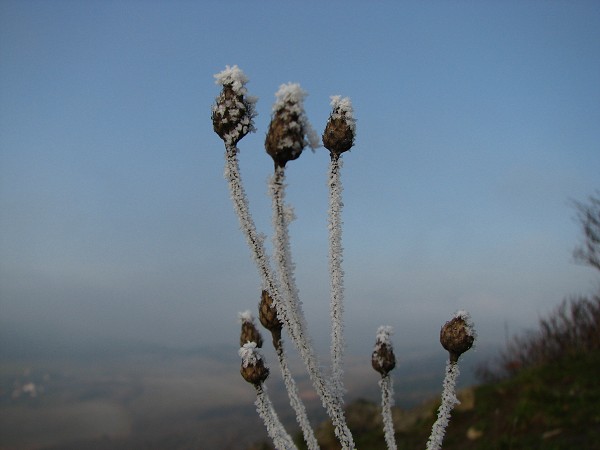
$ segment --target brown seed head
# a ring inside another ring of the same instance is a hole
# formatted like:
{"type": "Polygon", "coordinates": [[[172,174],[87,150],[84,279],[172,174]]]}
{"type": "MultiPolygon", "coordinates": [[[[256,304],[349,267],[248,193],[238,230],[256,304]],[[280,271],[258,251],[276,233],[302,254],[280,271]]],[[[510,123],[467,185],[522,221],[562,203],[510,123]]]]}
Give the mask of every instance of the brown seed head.
{"type": "Polygon", "coordinates": [[[243,378],[248,382],[256,386],[258,386],[266,380],[269,374],[269,370],[265,365],[263,360],[256,350],[256,344],[253,342],[244,344],[240,349],[239,353],[242,358],[242,362],[240,372],[243,378]]]}
{"type": "Polygon", "coordinates": [[[449,321],[441,328],[440,335],[440,341],[442,345],[449,353],[451,362],[457,362],[460,355],[469,350],[475,342],[475,334],[468,314],[462,314],[458,313],[455,317],[449,321]]]}
{"type": "Polygon", "coordinates": [[[247,342],[257,342],[257,347],[262,348],[262,344],[263,342],[262,337],[259,331],[253,323],[249,322],[244,322],[241,327],[240,342],[240,346],[247,342]]]}
{"type": "Polygon", "coordinates": [[[241,70],[234,65],[231,69],[228,65],[225,70],[215,76],[217,83],[223,86],[222,90],[212,108],[211,118],[213,123],[213,129],[225,143],[228,146],[234,146],[246,135],[250,132],[255,131],[253,120],[256,115],[255,108],[256,98],[248,96],[245,86],[247,79],[241,70]]]}
{"type": "Polygon", "coordinates": [[[395,368],[396,361],[394,353],[392,349],[385,344],[380,344],[379,348],[376,347],[372,354],[372,367],[382,375],[382,376],[386,376],[389,372],[395,368]]]}
{"type": "Polygon", "coordinates": [[[338,156],[342,153],[348,150],[354,145],[355,133],[355,120],[353,116],[352,104],[348,98],[341,99],[340,96],[332,96],[332,102],[333,110],[330,116],[323,134],[322,139],[324,147],[328,149],[332,156],[338,156]]]}
{"type": "Polygon", "coordinates": [[[307,94],[296,84],[289,83],[282,85],[276,95],[277,99],[273,108],[273,113],[265,141],[265,148],[267,152],[273,159],[276,167],[285,167],[286,163],[299,157],[307,144],[312,148],[318,147],[318,139],[309,124],[304,111],[303,104],[304,98],[307,94]]]}
{"type": "Polygon", "coordinates": [[[271,331],[276,330],[281,331],[283,324],[277,316],[277,312],[275,307],[273,303],[273,299],[266,290],[263,290],[261,294],[261,300],[259,304],[259,319],[262,325],[267,329],[271,331]]]}
{"type": "Polygon", "coordinates": [[[297,114],[286,114],[282,112],[276,112],[271,120],[265,142],[265,148],[267,152],[273,159],[276,166],[285,167],[287,162],[298,158],[302,153],[304,146],[304,139],[303,132],[300,126],[290,127],[289,124],[294,121],[296,124],[299,117],[297,114]]]}
{"type": "Polygon", "coordinates": [[[378,330],[376,344],[372,356],[372,367],[384,377],[388,375],[389,372],[395,368],[396,361],[390,337],[392,330],[390,326],[381,326],[378,330]]]}

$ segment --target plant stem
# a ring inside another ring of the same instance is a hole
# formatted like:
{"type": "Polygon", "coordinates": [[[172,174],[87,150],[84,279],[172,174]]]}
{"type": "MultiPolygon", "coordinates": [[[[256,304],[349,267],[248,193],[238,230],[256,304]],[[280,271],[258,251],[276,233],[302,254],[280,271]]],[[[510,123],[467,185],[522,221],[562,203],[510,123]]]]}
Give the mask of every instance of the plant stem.
{"type": "MultiPolygon", "coordinates": [[[[279,279],[283,294],[282,298],[290,320],[286,324],[293,340],[307,369],[314,387],[329,415],[336,430],[336,435],[344,449],[354,449],[353,439],[345,420],[343,408],[336,393],[336,389],[327,383],[322,374],[309,339],[306,324],[293,274],[294,266],[292,261],[289,240],[288,226],[291,219],[291,212],[285,210],[284,200],[285,196],[285,169],[276,165],[275,172],[271,184],[271,192],[273,204],[274,244],[274,256],[279,273],[279,279]]],[[[276,302],[277,306],[282,302],[276,302]]]]}
{"type": "Polygon", "coordinates": [[[343,382],[343,357],[345,344],[343,334],[343,304],[344,290],[343,279],[344,273],[342,267],[343,256],[342,237],[342,226],[341,213],[343,205],[342,198],[342,187],[340,175],[342,164],[338,154],[331,153],[331,158],[329,174],[329,213],[328,217],[329,241],[330,300],[330,307],[332,327],[331,334],[331,362],[332,366],[331,375],[335,394],[342,404],[344,391],[343,382]]]}
{"type": "Polygon", "coordinates": [[[392,412],[392,407],[394,403],[393,394],[394,396],[393,381],[389,374],[381,378],[379,384],[381,388],[382,398],[382,415],[385,439],[388,450],[396,450],[395,435],[392,412]]]}
{"type": "Polygon", "coordinates": [[[305,407],[299,396],[297,388],[288,365],[286,356],[283,348],[283,344],[281,339],[276,340],[274,336],[274,344],[278,358],[285,386],[287,391],[291,406],[295,412],[297,421],[302,431],[304,439],[309,450],[318,450],[319,446],[307,416],[305,407]]]}
{"type": "Polygon", "coordinates": [[[256,386],[257,396],[255,403],[258,414],[262,418],[267,430],[268,435],[271,437],[276,448],[279,450],[297,449],[297,448],[292,439],[281,423],[268,396],[265,391],[266,387],[261,384],[256,386]]]}
{"type": "Polygon", "coordinates": [[[438,416],[436,421],[433,425],[431,434],[427,443],[427,450],[437,450],[441,449],[443,439],[449,422],[451,411],[455,405],[459,403],[455,391],[456,381],[460,372],[456,361],[447,361],[445,377],[443,383],[442,401],[438,411],[438,416]]]}
{"type": "MultiPolygon", "coordinates": [[[[248,201],[241,180],[236,146],[226,147],[226,165],[224,175],[228,183],[235,212],[239,219],[241,228],[245,236],[260,275],[264,289],[268,291],[273,299],[279,317],[286,326],[291,338],[299,353],[307,369],[313,385],[334,425],[341,444],[344,449],[354,449],[354,442],[346,423],[341,405],[332,394],[330,388],[322,375],[313,350],[305,336],[300,320],[295,320],[290,300],[286,303],[285,296],[281,295],[273,275],[264,246],[264,238],[259,235],[249,211],[248,201]]],[[[278,220],[278,226],[285,226],[285,217],[281,214],[278,220]]],[[[281,198],[278,201],[280,205],[277,210],[283,211],[281,198]]],[[[279,246],[279,260],[282,256],[281,242],[279,246]]]]}

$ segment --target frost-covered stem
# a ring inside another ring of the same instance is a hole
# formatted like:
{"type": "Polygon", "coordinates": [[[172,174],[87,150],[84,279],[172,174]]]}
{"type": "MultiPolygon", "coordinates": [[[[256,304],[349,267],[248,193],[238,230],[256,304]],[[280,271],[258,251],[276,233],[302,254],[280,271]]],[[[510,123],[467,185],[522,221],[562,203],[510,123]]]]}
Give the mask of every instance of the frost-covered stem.
{"type": "Polygon", "coordinates": [[[319,446],[308,418],[305,407],[299,396],[298,391],[287,362],[287,358],[284,351],[282,342],[279,338],[278,342],[274,342],[283,378],[291,405],[296,415],[296,419],[302,431],[304,439],[309,450],[315,450],[319,449],[319,446]]]}
{"type": "Polygon", "coordinates": [[[283,294],[274,299],[279,315],[280,308],[286,311],[288,331],[306,367],[313,385],[335,427],[335,433],[344,449],[354,449],[354,444],[351,433],[346,423],[342,406],[332,387],[325,381],[308,337],[306,324],[302,310],[293,274],[294,266],[292,261],[289,240],[288,225],[291,218],[291,212],[286,211],[284,203],[285,191],[285,175],[284,168],[277,166],[271,184],[271,192],[273,204],[274,244],[273,256],[279,272],[279,280],[283,294]]]}
{"type": "Polygon", "coordinates": [[[242,231],[250,248],[261,277],[263,288],[267,289],[276,300],[277,296],[277,288],[264,246],[264,237],[257,232],[256,227],[250,213],[248,201],[241,179],[237,154],[238,149],[234,146],[226,146],[226,163],[224,176],[227,180],[235,212],[238,217],[242,231]]]}
{"type": "Polygon", "coordinates": [[[383,376],[379,382],[382,396],[381,398],[382,414],[385,438],[388,450],[396,450],[395,434],[392,415],[392,407],[394,404],[394,398],[393,381],[390,375],[383,376]]]}
{"type": "Polygon", "coordinates": [[[441,449],[443,440],[449,421],[451,412],[454,406],[459,403],[455,391],[456,383],[459,373],[458,363],[448,360],[446,367],[446,371],[443,386],[442,400],[438,412],[438,416],[436,421],[433,425],[431,434],[427,443],[427,450],[437,450],[441,449]]]}
{"type": "Polygon", "coordinates": [[[270,192],[272,197],[274,234],[273,239],[274,247],[273,256],[284,303],[288,310],[291,321],[291,325],[302,340],[307,348],[311,347],[306,330],[307,328],[294,275],[295,266],[292,259],[289,235],[289,224],[293,218],[293,211],[285,206],[285,167],[275,166],[275,171],[270,184],[270,192]]]}
{"type": "Polygon", "coordinates": [[[292,439],[281,423],[265,390],[262,384],[256,386],[257,396],[255,403],[257,411],[259,415],[265,424],[268,434],[272,439],[276,449],[280,450],[297,449],[297,448],[292,439]]]}
{"type": "Polygon", "coordinates": [[[329,214],[328,218],[329,236],[329,260],[330,282],[330,307],[332,327],[331,334],[331,346],[332,384],[339,401],[343,403],[344,388],[343,383],[343,356],[344,352],[343,323],[343,299],[344,293],[342,261],[343,260],[341,211],[343,206],[342,197],[342,187],[340,175],[342,164],[338,154],[332,154],[329,171],[329,214]]]}

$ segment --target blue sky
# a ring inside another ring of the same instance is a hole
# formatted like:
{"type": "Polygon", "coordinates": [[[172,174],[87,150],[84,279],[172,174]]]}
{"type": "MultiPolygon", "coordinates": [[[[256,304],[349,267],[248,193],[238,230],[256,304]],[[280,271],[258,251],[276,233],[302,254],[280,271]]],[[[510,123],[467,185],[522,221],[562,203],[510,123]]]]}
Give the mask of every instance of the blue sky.
{"type": "MultiPolygon", "coordinates": [[[[228,65],[238,64],[250,78],[249,93],[258,96],[257,132],[241,141],[240,163],[257,226],[270,236],[270,206],[266,185],[273,164],[262,148],[274,95],[281,83],[298,81],[309,94],[304,106],[315,129],[321,134],[329,114],[329,95],[351,96],[358,121],[356,147],[343,158],[347,352],[369,352],[378,324],[394,325],[396,345],[406,349],[436,346],[438,329],[457,308],[471,311],[484,346],[502,340],[506,323],[512,333],[531,325],[568,295],[589,292],[598,285],[593,270],[574,264],[570,255],[580,236],[570,200],[583,200],[600,187],[600,4],[596,2],[386,2],[164,1],[84,2],[4,1],[0,1],[0,322],[5,330],[27,333],[41,340],[55,331],[80,339],[100,339],[105,336],[178,346],[213,345],[237,341],[236,312],[256,307],[260,283],[232,209],[223,175],[224,151],[210,121],[210,107],[219,91],[212,76],[228,65]]],[[[290,229],[298,284],[316,344],[327,348],[328,318],[326,150],[320,149],[288,164],[288,198],[298,217],[290,229]]]]}

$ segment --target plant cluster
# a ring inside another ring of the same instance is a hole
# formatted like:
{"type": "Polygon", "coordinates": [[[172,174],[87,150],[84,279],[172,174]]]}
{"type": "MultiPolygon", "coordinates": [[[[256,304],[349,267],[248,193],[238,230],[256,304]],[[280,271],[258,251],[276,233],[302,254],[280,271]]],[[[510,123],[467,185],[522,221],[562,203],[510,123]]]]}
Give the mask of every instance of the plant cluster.
{"type": "Polygon", "coordinates": [[[511,377],[527,368],[556,362],[568,357],[573,357],[586,353],[600,350],[600,293],[587,297],[578,297],[564,300],[546,317],[540,318],[538,329],[513,337],[495,360],[484,364],[477,368],[477,376],[484,381],[492,381],[511,377]]]}
{"type": "MultiPolygon", "coordinates": [[[[477,370],[477,376],[484,381],[497,380],[512,377],[524,369],[556,362],[566,358],[600,350],[600,290],[589,296],[579,296],[564,300],[545,317],[540,318],[538,329],[512,337],[495,361],[483,363],[477,370]]],[[[573,253],[575,261],[600,271],[600,192],[588,197],[588,202],[573,201],[584,242],[576,247],[573,253]]]]}
{"type": "MultiPolygon", "coordinates": [[[[331,96],[331,112],[321,137],[323,145],[330,153],[328,182],[329,190],[329,210],[328,214],[331,332],[331,366],[329,374],[323,373],[308,335],[307,326],[295,281],[288,227],[293,218],[292,210],[285,202],[285,172],[287,163],[298,158],[306,147],[314,149],[320,146],[319,137],[310,125],[303,106],[306,93],[297,83],[282,84],[277,92],[264,147],[274,161],[274,173],[269,183],[273,212],[273,254],[270,258],[265,251],[263,235],[258,232],[251,215],[240,173],[237,155],[239,141],[254,129],[256,98],[248,95],[246,86],[248,79],[237,66],[228,67],[214,76],[222,89],[212,108],[211,116],[214,130],[224,142],[226,159],[224,175],[228,183],[233,205],[261,278],[261,298],[258,309],[260,323],[270,332],[288,395],[307,446],[311,450],[319,448],[287,361],[286,351],[281,336],[284,328],[303,361],[313,385],[335,429],[336,436],[343,449],[355,449],[354,441],[346,421],[343,406],[343,351],[344,347],[343,324],[344,282],[342,240],[342,186],[341,179],[342,155],[353,147],[356,134],[356,122],[350,98],[331,96]]],[[[241,329],[240,344],[241,376],[257,390],[256,407],[276,448],[293,450],[295,444],[281,423],[266,391],[265,384],[269,371],[260,352],[263,340],[251,312],[240,313],[241,329]]],[[[428,449],[440,449],[452,408],[457,402],[455,391],[459,356],[473,346],[475,331],[468,312],[459,311],[441,329],[440,342],[449,353],[441,405],[427,445],[428,449]]],[[[388,448],[395,449],[396,445],[391,410],[393,403],[393,385],[390,373],[396,363],[391,337],[392,329],[389,325],[378,328],[371,366],[381,375],[382,410],[385,437],[388,448]]]]}

